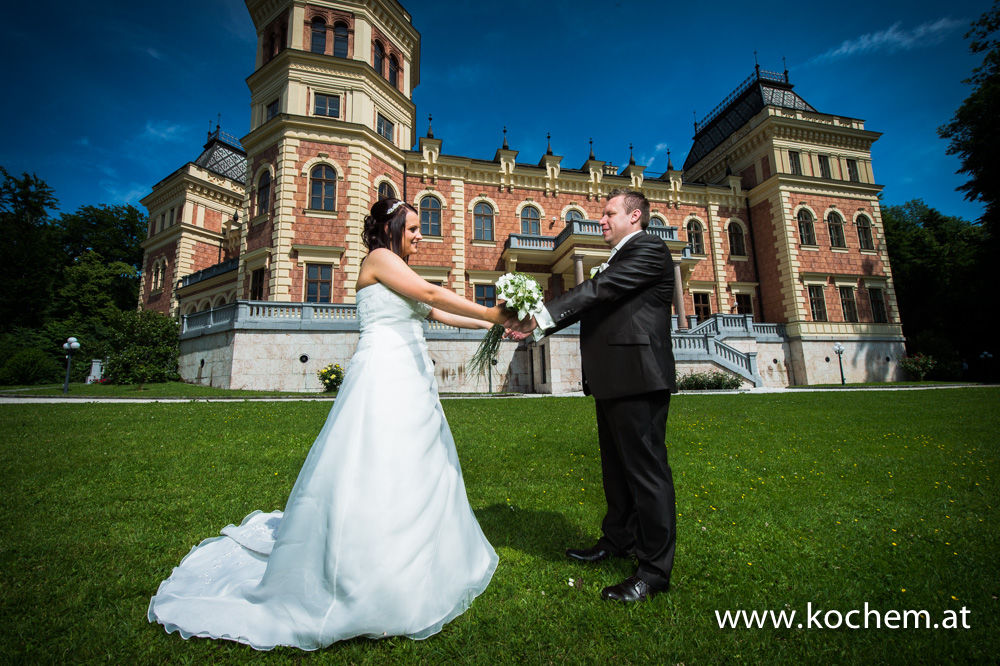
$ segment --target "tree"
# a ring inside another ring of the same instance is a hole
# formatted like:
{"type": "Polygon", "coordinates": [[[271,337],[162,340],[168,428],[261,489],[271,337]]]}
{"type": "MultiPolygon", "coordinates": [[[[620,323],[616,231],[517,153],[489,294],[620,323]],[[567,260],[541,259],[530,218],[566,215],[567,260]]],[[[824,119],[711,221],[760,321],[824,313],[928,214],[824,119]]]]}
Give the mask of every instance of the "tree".
{"type": "Polygon", "coordinates": [[[988,304],[996,300],[987,271],[988,250],[984,241],[986,233],[983,227],[958,217],[946,216],[917,199],[898,206],[887,206],[882,209],[882,218],[900,315],[909,352],[933,356],[940,361],[937,374],[955,373],[963,358],[970,360],[990,344],[991,322],[994,311],[988,304]]]}
{"type": "Polygon", "coordinates": [[[138,384],[140,389],[146,382],[163,382],[180,379],[177,370],[179,339],[178,334],[178,324],[173,318],[151,310],[133,310],[116,313],[113,318],[111,343],[112,351],[105,369],[105,377],[116,384],[138,384]]]}
{"type": "Polygon", "coordinates": [[[95,251],[109,263],[120,262],[139,269],[143,256],[142,242],[146,235],[146,216],[133,205],[120,205],[110,206],[102,204],[98,206],[82,206],[75,213],[62,215],[55,225],[59,232],[64,255],[70,260],[80,257],[88,251],[95,251]]]}
{"type": "Polygon", "coordinates": [[[58,256],[54,250],[54,235],[48,211],[58,205],[52,189],[35,175],[24,173],[17,179],[0,166],[0,227],[4,232],[4,239],[0,246],[0,319],[0,332],[8,332],[18,327],[40,327],[45,320],[45,308],[51,296],[54,283],[57,277],[58,256]]]}
{"type": "Polygon", "coordinates": [[[972,39],[969,48],[973,54],[985,53],[983,63],[973,70],[972,76],[964,81],[974,86],[972,93],[957,110],[952,122],[939,128],[939,136],[950,140],[948,154],[960,155],[962,165],[958,172],[970,175],[969,180],[958,188],[969,200],[982,202],[987,205],[983,220],[994,242],[998,240],[1000,213],[1000,201],[998,197],[998,183],[1000,179],[1000,162],[996,159],[1000,151],[1000,123],[997,118],[1000,107],[1000,39],[995,38],[1000,26],[1000,0],[994,0],[993,7],[972,24],[972,28],[965,36],[972,39]]]}

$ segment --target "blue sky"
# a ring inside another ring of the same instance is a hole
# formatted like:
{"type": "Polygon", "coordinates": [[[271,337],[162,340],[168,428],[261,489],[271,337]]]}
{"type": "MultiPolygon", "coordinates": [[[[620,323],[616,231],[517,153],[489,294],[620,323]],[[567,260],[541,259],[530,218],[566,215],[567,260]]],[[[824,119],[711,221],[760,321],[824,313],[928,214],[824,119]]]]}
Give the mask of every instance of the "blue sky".
{"type": "MultiPolygon", "coordinates": [[[[962,82],[979,63],[964,38],[970,24],[992,5],[988,0],[950,2],[844,0],[832,5],[777,0],[750,12],[746,2],[668,3],[649,0],[510,0],[500,3],[441,0],[403,1],[422,37],[421,82],[415,92],[419,135],[424,135],[429,112],[445,153],[491,160],[508,128],[508,141],[523,162],[537,163],[546,148],[546,132],[552,132],[552,147],[567,167],[578,168],[587,158],[591,136],[597,158],[622,165],[632,142],[637,162],[658,173],[666,168],[666,148],[679,168],[692,144],[694,115],[700,120],[754,70],[754,50],[763,69],[782,71],[784,57],[796,91],[819,111],[863,119],[867,128],[884,134],[872,149],[876,181],[885,186],[884,203],[896,205],[917,197],[946,214],[977,220],[983,210],[954,190],[965,180],[935,129],[948,121],[971,90],[962,82]]],[[[11,172],[33,172],[53,187],[64,213],[89,204],[138,203],[159,180],[198,156],[208,129],[221,113],[223,130],[240,137],[249,130],[249,93],[245,81],[254,66],[255,32],[243,0],[174,0],[170,3],[54,0],[38,10],[32,2],[7,7],[0,31],[0,45],[9,95],[0,109],[0,164],[11,172]]]]}

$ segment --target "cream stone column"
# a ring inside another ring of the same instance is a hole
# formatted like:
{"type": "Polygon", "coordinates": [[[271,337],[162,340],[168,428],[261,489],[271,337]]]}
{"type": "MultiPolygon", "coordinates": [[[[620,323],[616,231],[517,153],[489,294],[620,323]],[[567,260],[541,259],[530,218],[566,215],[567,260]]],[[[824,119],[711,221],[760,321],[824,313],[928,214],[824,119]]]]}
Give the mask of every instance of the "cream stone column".
{"type": "Polygon", "coordinates": [[[458,294],[465,296],[466,283],[465,276],[466,272],[465,217],[466,206],[465,201],[465,180],[456,179],[450,181],[453,188],[452,199],[450,205],[453,211],[452,252],[452,263],[454,267],[454,289],[458,294]]]}
{"type": "Polygon", "coordinates": [[[296,164],[299,140],[288,137],[279,143],[274,192],[274,221],[271,246],[275,249],[271,261],[270,282],[269,286],[272,297],[268,300],[288,302],[292,300],[291,287],[291,273],[292,269],[291,250],[294,237],[293,220],[294,222],[296,164]]]}
{"type": "Polygon", "coordinates": [[[707,246],[711,248],[711,262],[715,287],[717,309],[719,313],[728,313],[729,305],[724,283],[725,269],[723,259],[723,251],[721,241],[721,233],[717,232],[716,225],[721,222],[718,215],[719,206],[716,202],[706,207],[706,231],[709,235],[707,246]]]}
{"type": "Polygon", "coordinates": [[[305,6],[295,3],[292,9],[292,17],[288,27],[289,33],[286,43],[293,49],[302,50],[304,45],[305,23],[305,6]]]}
{"type": "Polygon", "coordinates": [[[366,254],[362,240],[363,220],[370,210],[372,193],[371,183],[370,149],[363,145],[352,145],[349,152],[350,156],[348,171],[350,178],[348,185],[348,204],[341,207],[340,218],[344,220],[347,234],[345,251],[346,263],[344,270],[344,283],[346,290],[346,301],[355,296],[355,284],[359,274],[361,262],[366,254]]]}
{"type": "Polygon", "coordinates": [[[584,280],[584,270],[583,263],[584,255],[576,254],[571,257],[574,263],[574,286],[580,285],[584,280]]]}
{"type": "Polygon", "coordinates": [[[673,269],[675,285],[673,297],[674,305],[674,312],[679,318],[681,324],[685,323],[685,310],[683,292],[683,285],[680,266],[679,262],[674,262],[673,269]]]}

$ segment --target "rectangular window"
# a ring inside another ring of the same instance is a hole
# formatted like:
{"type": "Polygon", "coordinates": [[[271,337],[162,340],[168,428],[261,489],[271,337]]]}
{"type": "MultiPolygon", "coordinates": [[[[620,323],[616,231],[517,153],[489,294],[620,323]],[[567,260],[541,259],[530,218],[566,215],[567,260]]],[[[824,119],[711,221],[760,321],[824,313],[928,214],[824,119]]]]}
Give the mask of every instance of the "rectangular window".
{"type": "Polygon", "coordinates": [[[832,173],[830,165],[829,157],[824,155],[819,155],[818,159],[820,170],[820,175],[822,178],[831,179],[832,177],[832,173]]]}
{"type": "Polygon", "coordinates": [[[843,312],[844,322],[858,322],[858,316],[853,287],[840,287],[839,289],[843,312]]]}
{"type": "Polygon", "coordinates": [[[306,302],[312,302],[327,303],[331,302],[332,288],[332,265],[326,264],[307,264],[306,287],[306,302]]]}
{"type": "Polygon", "coordinates": [[[159,227],[158,231],[161,232],[164,230],[165,220],[166,214],[162,213],[159,220],[159,227]]]}
{"type": "Polygon", "coordinates": [[[827,315],[825,305],[824,286],[809,286],[808,291],[813,321],[827,321],[827,315]]]}
{"type": "Polygon", "coordinates": [[[266,114],[265,122],[269,121],[279,114],[279,103],[280,99],[277,99],[267,105],[266,110],[266,114]]]}
{"type": "Polygon", "coordinates": [[[496,305],[496,289],[494,285],[475,285],[475,300],[477,303],[486,307],[492,307],[496,305]]]}
{"type": "Polygon", "coordinates": [[[339,118],[340,102],[340,97],[328,95],[315,94],[314,115],[325,116],[339,118]]]}
{"type": "Polygon", "coordinates": [[[878,323],[888,323],[886,306],[882,289],[874,288],[869,288],[868,291],[872,312],[873,322],[878,323]]]}
{"type": "Polygon", "coordinates": [[[175,209],[171,208],[169,212],[169,220],[168,227],[172,227],[174,225],[175,219],[175,209]]]}
{"type": "Polygon", "coordinates": [[[698,322],[702,322],[711,316],[710,293],[694,293],[693,296],[695,313],[697,317],[698,322]]]}
{"type": "Polygon", "coordinates": [[[736,294],[735,296],[738,314],[746,314],[753,315],[753,307],[752,296],[749,294],[736,294]]]}
{"type": "Polygon", "coordinates": [[[252,270],[251,274],[250,295],[250,300],[263,300],[264,282],[264,278],[265,270],[262,268],[252,270]]]}
{"type": "Polygon", "coordinates": [[[849,180],[853,182],[860,182],[857,160],[848,159],[846,160],[848,172],[849,180]]]}
{"type": "Polygon", "coordinates": [[[789,151],[788,155],[789,157],[789,161],[790,171],[792,175],[802,175],[801,165],[800,160],[799,153],[794,151],[789,151]]]}
{"type": "Polygon", "coordinates": [[[494,241],[493,230],[492,217],[480,216],[476,215],[474,221],[474,240],[494,241]]]}
{"type": "Polygon", "coordinates": [[[378,134],[390,141],[394,141],[394,124],[383,116],[382,114],[377,114],[377,127],[376,127],[378,134]]]}

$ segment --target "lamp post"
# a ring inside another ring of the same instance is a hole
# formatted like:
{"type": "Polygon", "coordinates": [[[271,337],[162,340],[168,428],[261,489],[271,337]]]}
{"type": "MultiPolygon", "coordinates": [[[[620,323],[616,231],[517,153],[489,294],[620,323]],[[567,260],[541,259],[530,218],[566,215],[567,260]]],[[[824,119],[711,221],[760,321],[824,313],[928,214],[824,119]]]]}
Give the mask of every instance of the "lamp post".
{"type": "Polygon", "coordinates": [[[64,385],[62,393],[64,394],[68,393],[71,367],[72,355],[74,351],[80,348],[80,344],[75,337],[71,337],[62,345],[67,354],[66,358],[67,360],[66,372],[64,385]]]}
{"type": "Polygon", "coordinates": [[[993,354],[987,351],[982,352],[979,357],[984,361],[986,368],[986,382],[987,384],[991,383],[991,366],[992,362],[993,354]]]}
{"type": "Polygon", "coordinates": [[[842,385],[846,384],[842,360],[842,356],[845,350],[845,348],[841,343],[837,342],[834,345],[834,350],[837,355],[840,368],[841,381],[842,385]]]}

